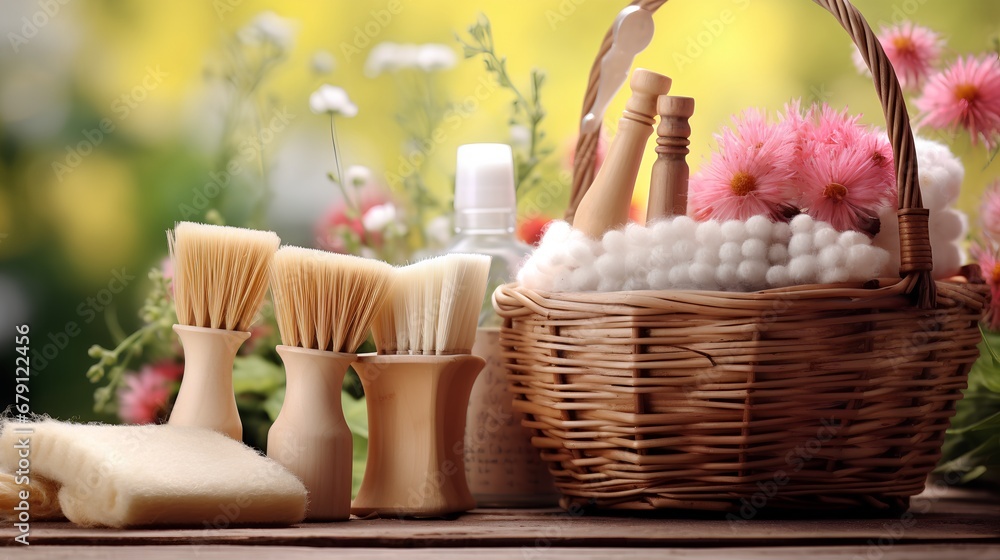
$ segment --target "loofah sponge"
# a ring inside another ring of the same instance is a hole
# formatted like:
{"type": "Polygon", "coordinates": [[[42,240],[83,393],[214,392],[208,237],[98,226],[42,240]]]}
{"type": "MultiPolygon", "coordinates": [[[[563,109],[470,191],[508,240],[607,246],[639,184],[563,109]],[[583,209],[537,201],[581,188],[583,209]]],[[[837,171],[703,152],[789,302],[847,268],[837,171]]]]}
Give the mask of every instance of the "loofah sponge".
{"type": "Polygon", "coordinates": [[[30,424],[4,422],[0,436],[0,468],[13,473],[18,469],[18,442],[27,436],[31,475],[40,475],[61,485],[58,496],[63,514],[72,522],[85,526],[125,527],[163,525],[171,526],[182,525],[217,528],[253,524],[295,524],[304,518],[306,507],[306,489],[298,479],[274,461],[262,456],[243,444],[207,429],[166,425],[129,426],[72,424],[47,420],[30,424]],[[30,428],[31,434],[17,433],[30,428]]]}

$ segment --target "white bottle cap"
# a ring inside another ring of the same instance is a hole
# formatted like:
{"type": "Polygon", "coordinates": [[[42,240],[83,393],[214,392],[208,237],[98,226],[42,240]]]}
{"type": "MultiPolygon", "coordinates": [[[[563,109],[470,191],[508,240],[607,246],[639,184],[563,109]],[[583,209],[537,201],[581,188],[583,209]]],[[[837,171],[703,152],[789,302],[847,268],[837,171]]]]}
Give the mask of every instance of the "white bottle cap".
{"type": "Polygon", "coordinates": [[[509,231],[513,230],[516,211],[516,201],[512,150],[509,145],[493,143],[459,145],[457,152],[457,158],[455,194],[456,228],[463,229],[509,231]]]}

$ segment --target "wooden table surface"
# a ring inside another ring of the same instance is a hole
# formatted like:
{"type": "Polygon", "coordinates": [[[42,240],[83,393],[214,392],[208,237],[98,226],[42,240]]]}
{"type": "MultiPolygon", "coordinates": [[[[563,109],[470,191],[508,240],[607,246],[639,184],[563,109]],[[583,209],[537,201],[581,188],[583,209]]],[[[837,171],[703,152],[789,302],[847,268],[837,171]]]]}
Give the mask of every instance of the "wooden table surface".
{"type": "Polygon", "coordinates": [[[278,528],[134,530],[83,529],[66,522],[32,523],[28,548],[13,541],[16,531],[13,527],[0,527],[0,558],[91,559],[173,559],[193,558],[219,560],[258,558],[307,559],[331,557],[346,558],[476,558],[482,560],[502,558],[629,558],[704,559],[708,558],[821,560],[836,558],[884,560],[901,559],[1000,559],[1000,495],[981,491],[952,489],[928,492],[912,500],[913,518],[896,516],[863,519],[787,517],[755,520],[737,525],[718,516],[686,516],[680,513],[656,517],[604,516],[571,516],[558,510],[477,510],[450,520],[355,519],[348,522],[311,524],[278,528]]]}

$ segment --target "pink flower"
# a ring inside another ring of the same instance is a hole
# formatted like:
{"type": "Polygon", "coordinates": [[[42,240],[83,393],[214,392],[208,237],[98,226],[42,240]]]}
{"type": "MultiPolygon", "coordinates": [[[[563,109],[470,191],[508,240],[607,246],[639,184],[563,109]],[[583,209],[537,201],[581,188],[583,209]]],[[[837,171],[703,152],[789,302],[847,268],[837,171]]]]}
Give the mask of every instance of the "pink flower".
{"type": "Polygon", "coordinates": [[[990,288],[991,296],[990,308],[986,315],[985,320],[989,329],[993,331],[1000,330],[1000,260],[995,249],[989,249],[979,246],[972,246],[971,251],[972,255],[979,264],[984,279],[990,288]]]}
{"type": "MultiPolygon", "coordinates": [[[[905,89],[918,89],[932,71],[940,56],[945,43],[937,33],[930,29],[910,22],[903,22],[889,27],[883,26],[878,33],[877,37],[894,69],[901,86],[905,89]]],[[[855,49],[853,58],[858,70],[864,72],[868,71],[860,52],[855,49]]]]}
{"type": "Polygon", "coordinates": [[[520,240],[531,245],[537,245],[541,239],[545,229],[552,220],[551,218],[543,217],[533,217],[521,221],[517,229],[517,235],[520,240]]]}
{"type": "Polygon", "coordinates": [[[737,130],[725,129],[722,135],[715,135],[720,148],[706,166],[691,178],[689,189],[689,212],[695,219],[703,221],[710,219],[728,220],[733,219],[745,220],[754,215],[764,215],[773,220],[780,220],[797,202],[797,195],[792,183],[796,146],[792,127],[786,124],[769,125],[763,111],[747,110],[740,118],[734,118],[737,130]]]}
{"type": "MultiPolygon", "coordinates": [[[[802,192],[802,205],[807,213],[817,220],[827,222],[840,231],[851,229],[873,234],[878,232],[874,227],[874,221],[880,210],[890,202],[894,195],[893,183],[882,167],[883,161],[874,161],[872,149],[858,143],[839,145],[829,145],[815,143],[810,157],[806,158],[799,175],[802,192]]],[[[876,156],[883,157],[879,152],[874,152],[876,156]]]]}
{"type": "Polygon", "coordinates": [[[382,242],[382,235],[378,232],[367,232],[364,226],[363,216],[373,207],[385,204],[391,201],[389,197],[380,190],[373,188],[367,188],[361,191],[360,200],[360,207],[357,212],[352,211],[350,207],[341,200],[335,203],[321,219],[316,226],[315,231],[318,247],[327,250],[340,253],[348,253],[357,252],[362,244],[372,247],[379,247],[382,242]]]}
{"type": "Polygon", "coordinates": [[[980,215],[983,231],[994,239],[1000,241],[1000,181],[995,183],[984,192],[980,206],[980,215]]]}
{"type": "Polygon", "coordinates": [[[953,65],[931,76],[920,98],[915,101],[916,106],[924,113],[920,123],[939,129],[965,128],[970,133],[973,144],[982,139],[989,149],[997,145],[1000,134],[1000,61],[995,54],[959,58],[953,65]]]}
{"type": "MultiPolygon", "coordinates": [[[[171,392],[171,376],[175,374],[176,368],[159,368],[152,366],[145,366],[136,374],[127,374],[124,379],[124,384],[117,393],[118,401],[118,415],[124,422],[132,424],[146,424],[156,422],[159,415],[165,408],[171,392]]],[[[180,372],[184,371],[181,365],[180,372]]]]}

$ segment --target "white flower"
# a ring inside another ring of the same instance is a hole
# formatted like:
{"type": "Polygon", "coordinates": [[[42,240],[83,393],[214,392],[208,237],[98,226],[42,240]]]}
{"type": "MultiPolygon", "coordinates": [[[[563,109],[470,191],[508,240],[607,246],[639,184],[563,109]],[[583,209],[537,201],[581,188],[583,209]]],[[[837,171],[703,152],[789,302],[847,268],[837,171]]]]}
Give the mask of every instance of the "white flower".
{"type": "Polygon", "coordinates": [[[356,165],[351,165],[345,172],[345,179],[347,184],[357,188],[363,187],[371,181],[372,175],[370,169],[364,166],[356,165]]]}
{"type": "Polygon", "coordinates": [[[512,125],[509,130],[511,144],[518,146],[526,146],[530,143],[531,137],[531,132],[528,127],[521,125],[512,125]]]}
{"type": "Polygon", "coordinates": [[[318,50],[312,54],[310,63],[311,69],[318,74],[329,74],[336,66],[336,61],[334,56],[330,52],[323,50],[318,50]]]}
{"type": "Polygon", "coordinates": [[[451,68],[455,66],[457,59],[455,52],[448,46],[440,44],[427,44],[421,45],[384,42],[372,48],[366,61],[364,72],[366,76],[373,78],[385,72],[393,72],[404,69],[416,69],[427,72],[451,68]]]}
{"type": "Polygon", "coordinates": [[[298,27],[297,21],[281,17],[271,11],[264,11],[256,16],[249,24],[238,32],[239,38],[244,42],[250,44],[256,44],[268,42],[286,50],[291,47],[298,27]]]}
{"type": "Polygon", "coordinates": [[[366,231],[373,232],[380,232],[395,221],[397,217],[396,207],[391,202],[371,207],[362,217],[362,224],[366,231]]]}
{"type": "Polygon", "coordinates": [[[446,246],[451,240],[453,233],[453,229],[450,217],[446,215],[441,215],[431,220],[425,227],[425,235],[430,242],[438,246],[446,246]]]}
{"type": "Polygon", "coordinates": [[[328,84],[324,84],[316,91],[311,94],[309,101],[310,108],[312,112],[317,114],[328,113],[338,114],[347,117],[353,117],[357,114],[358,108],[350,99],[344,89],[334,86],[328,84]]]}
{"type": "Polygon", "coordinates": [[[455,66],[457,59],[455,52],[448,46],[441,44],[425,44],[417,47],[416,63],[419,68],[427,72],[438,70],[449,69],[455,66]]]}

